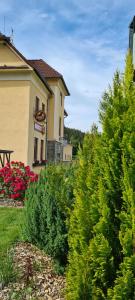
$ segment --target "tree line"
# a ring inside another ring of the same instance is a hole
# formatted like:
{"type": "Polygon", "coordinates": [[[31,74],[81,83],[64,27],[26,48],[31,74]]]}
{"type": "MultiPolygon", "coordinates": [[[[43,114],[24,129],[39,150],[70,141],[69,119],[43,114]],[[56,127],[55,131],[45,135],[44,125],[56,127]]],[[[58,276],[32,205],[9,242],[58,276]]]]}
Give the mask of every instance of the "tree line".
{"type": "Polygon", "coordinates": [[[73,145],[73,156],[76,156],[78,152],[80,146],[81,148],[82,146],[85,133],[80,130],[72,128],[64,127],[64,135],[66,140],[67,138],[67,141],[73,145]]]}

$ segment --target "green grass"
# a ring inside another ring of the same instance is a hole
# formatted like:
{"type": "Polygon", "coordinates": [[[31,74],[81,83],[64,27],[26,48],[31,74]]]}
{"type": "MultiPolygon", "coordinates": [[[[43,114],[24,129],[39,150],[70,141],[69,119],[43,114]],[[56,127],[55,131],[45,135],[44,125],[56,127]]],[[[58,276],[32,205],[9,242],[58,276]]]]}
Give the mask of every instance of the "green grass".
{"type": "Polygon", "coordinates": [[[9,249],[11,245],[17,241],[22,239],[22,233],[23,215],[23,209],[19,208],[0,207],[0,252],[6,252],[8,248],[9,249]]]}
{"type": "Polygon", "coordinates": [[[17,276],[17,270],[14,269],[13,256],[13,245],[18,241],[22,240],[23,237],[22,232],[22,227],[24,220],[24,216],[23,209],[19,208],[20,209],[14,208],[4,207],[0,207],[0,282],[5,285],[15,280],[17,276]]]}

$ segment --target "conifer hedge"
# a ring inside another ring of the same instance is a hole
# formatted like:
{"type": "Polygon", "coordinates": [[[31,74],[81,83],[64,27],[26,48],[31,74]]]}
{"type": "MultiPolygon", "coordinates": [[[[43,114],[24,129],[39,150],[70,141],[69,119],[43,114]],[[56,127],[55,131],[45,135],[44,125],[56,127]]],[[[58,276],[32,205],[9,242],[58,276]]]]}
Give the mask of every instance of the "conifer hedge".
{"type": "Polygon", "coordinates": [[[102,133],[100,136],[95,129],[85,136],[83,148],[79,155],[79,166],[75,188],[75,202],[73,211],[70,218],[70,223],[68,237],[69,247],[67,275],[67,300],[100,300],[104,299],[109,300],[130,300],[135,299],[135,85],[133,81],[134,73],[132,63],[132,58],[129,52],[126,59],[126,64],[124,76],[117,71],[114,76],[113,84],[104,95],[100,105],[100,120],[102,127],[102,133]]]}

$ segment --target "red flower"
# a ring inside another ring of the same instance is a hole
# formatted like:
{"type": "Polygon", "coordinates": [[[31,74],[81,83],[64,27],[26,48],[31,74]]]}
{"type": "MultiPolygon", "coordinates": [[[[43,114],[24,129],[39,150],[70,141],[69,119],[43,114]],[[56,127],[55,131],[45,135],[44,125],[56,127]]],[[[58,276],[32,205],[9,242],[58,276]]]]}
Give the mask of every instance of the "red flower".
{"type": "Polygon", "coordinates": [[[29,166],[27,166],[25,167],[23,163],[19,162],[14,162],[13,160],[13,162],[6,164],[6,166],[4,168],[0,169],[0,182],[2,189],[0,193],[2,193],[3,190],[4,192],[6,197],[14,199],[21,199],[23,200],[25,195],[25,191],[29,185],[29,183],[33,182],[38,180],[38,176],[31,171],[29,166]]]}
{"type": "Polygon", "coordinates": [[[1,190],[0,193],[1,194],[5,194],[5,190],[1,190]]]}

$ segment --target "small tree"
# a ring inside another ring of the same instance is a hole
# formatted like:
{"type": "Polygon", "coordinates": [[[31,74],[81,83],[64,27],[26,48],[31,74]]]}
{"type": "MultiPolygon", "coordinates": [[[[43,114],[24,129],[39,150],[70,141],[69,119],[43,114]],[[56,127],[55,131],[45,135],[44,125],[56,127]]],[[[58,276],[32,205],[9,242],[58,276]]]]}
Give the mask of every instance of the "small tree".
{"type": "Polygon", "coordinates": [[[28,190],[26,194],[25,216],[26,222],[26,233],[28,240],[34,243],[39,245],[47,253],[53,257],[57,266],[57,271],[63,272],[65,265],[67,261],[68,245],[67,240],[67,227],[66,222],[69,215],[69,211],[72,207],[74,199],[73,198],[73,194],[74,176],[75,166],[53,165],[49,165],[42,171],[39,177],[39,181],[31,186],[28,190]]]}

